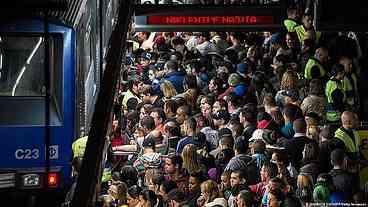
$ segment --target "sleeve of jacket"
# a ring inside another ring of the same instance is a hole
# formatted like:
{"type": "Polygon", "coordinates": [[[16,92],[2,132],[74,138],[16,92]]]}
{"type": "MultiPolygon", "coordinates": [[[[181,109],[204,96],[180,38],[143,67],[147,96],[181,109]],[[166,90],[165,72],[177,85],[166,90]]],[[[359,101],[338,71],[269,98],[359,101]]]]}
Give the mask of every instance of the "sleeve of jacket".
{"type": "Polygon", "coordinates": [[[317,66],[313,66],[311,69],[311,75],[312,79],[316,79],[317,77],[317,79],[320,78],[320,74],[321,75],[318,67],[317,66]]]}
{"type": "Polygon", "coordinates": [[[341,111],[340,112],[344,111],[344,107],[343,94],[340,90],[334,90],[331,95],[332,97],[333,102],[337,110],[341,111]]]}

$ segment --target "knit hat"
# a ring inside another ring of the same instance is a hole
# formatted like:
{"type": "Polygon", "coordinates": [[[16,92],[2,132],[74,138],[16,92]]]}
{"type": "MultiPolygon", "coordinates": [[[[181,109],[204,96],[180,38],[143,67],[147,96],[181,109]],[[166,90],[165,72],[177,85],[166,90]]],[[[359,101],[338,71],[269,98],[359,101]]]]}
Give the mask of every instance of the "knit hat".
{"type": "Polygon", "coordinates": [[[237,72],[241,74],[246,74],[248,71],[248,64],[246,63],[239,63],[237,66],[237,72]]]}
{"type": "Polygon", "coordinates": [[[232,73],[229,77],[228,79],[228,83],[229,85],[234,87],[235,86],[239,84],[240,82],[241,84],[241,79],[240,75],[236,73],[232,73]]]}

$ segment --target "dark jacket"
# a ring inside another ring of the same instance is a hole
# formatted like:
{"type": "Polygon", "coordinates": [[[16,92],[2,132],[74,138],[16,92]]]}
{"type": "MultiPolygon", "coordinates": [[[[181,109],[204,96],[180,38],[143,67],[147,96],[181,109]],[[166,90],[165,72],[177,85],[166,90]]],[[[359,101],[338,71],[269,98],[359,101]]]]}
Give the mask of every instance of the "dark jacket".
{"type": "Polygon", "coordinates": [[[332,169],[330,172],[331,177],[332,175],[333,184],[335,188],[336,191],[344,194],[344,200],[348,201],[352,201],[353,200],[353,196],[357,191],[357,189],[359,186],[358,180],[350,173],[344,170],[340,169],[332,169]]]}
{"type": "Polygon", "coordinates": [[[340,149],[345,150],[345,148],[344,143],[336,138],[332,138],[332,139],[324,141],[319,145],[320,149],[319,153],[320,171],[320,173],[328,173],[332,168],[333,167],[331,163],[330,155],[332,151],[336,149],[340,149]]]}
{"type": "Polygon", "coordinates": [[[247,172],[246,174],[247,176],[247,181],[249,185],[253,185],[259,182],[259,177],[260,177],[256,159],[249,156],[245,154],[239,154],[232,158],[227,165],[224,171],[230,171],[243,170],[247,172]]]}
{"type": "Polygon", "coordinates": [[[179,71],[169,72],[165,77],[165,80],[167,80],[171,82],[174,86],[178,94],[183,92],[183,81],[185,76],[185,72],[179,71]]]}
{"type": "Polygon", "coordinates": [[[318,174],[319,176],[320,170],[320,163],[319,165],[318,161],[308,161],[310,162],[305,162],[303,163],[301,168],[300,169],[300,174],[303,174],[308,175],[312,177],[314,185],[316,182],[318,174]]]}
{"type": "Polygon", "coordinates": [[[290,160],[293,166],[298,170],[299,170],[300,166],[300,161],[301,161],[303,157],[302,153],[304,149],[305,144],[309,143],[312,140],[305,136],[301,136],[299,137],[294,137],[290,139],[286,145],[286,149],[290,158],[290,160]]]}

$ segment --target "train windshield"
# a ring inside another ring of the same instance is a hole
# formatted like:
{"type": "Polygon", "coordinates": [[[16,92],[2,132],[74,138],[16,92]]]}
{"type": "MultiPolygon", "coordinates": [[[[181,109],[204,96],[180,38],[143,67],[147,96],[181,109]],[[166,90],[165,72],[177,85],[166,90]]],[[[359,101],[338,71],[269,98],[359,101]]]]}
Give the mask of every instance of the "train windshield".
{"type": "Polygon", "coordinates": [[[45,49],[44,51],[45,43],[44,38],[37,36],[21,37],[23,36],[8,36],[2,35],[0,38],[0,96],[45,96],[44,79],[44,63],[45,49]]]}

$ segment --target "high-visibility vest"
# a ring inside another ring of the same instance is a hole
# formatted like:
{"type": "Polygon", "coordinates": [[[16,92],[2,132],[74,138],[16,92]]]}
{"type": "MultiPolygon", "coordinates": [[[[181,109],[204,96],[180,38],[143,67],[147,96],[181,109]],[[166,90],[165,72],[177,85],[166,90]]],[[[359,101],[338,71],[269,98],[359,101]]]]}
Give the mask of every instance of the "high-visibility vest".
{"type": "Polygon", "coordinates": [[[338,129],[337,129],[335,133],[335,137],[342,141],[346,147],[349,153],[357,153],[359,150],[360,142],[360,138],[358,132],[355,130],[353,130],[354,137],[350,137],[345,131],[340,128],[338,129]]]}
{"type": "Polygon", "coordinates": [[[304,73],[304,77],[307,79],[317,78],[321,78],[325,76],[326,74],[326,72],[323,67],[318,60],[317,60],[313,58],[309,58],[305,67],[304,73]],[[318,66],[316,67],[318,68],[320,73],[320,77],[312,77],[311,72],[311,71],[314,66],[318,66]]]}
{"type": "Polygon", "coordinates": [[[330,79],[327,83],[326,85],[325,94],[327,98],[326,118],[326,120],[332,122],[339,121],[341,114],[341,112],[337,110],[333,102],[332,95],[332,93],[336,90],[341,90],[341,91],[344,95],[344,100],[345,98],[345,94],[343,88],[343,86],[341,82],[335,79],[330,79]]]}
{"type": "Polygon", "coordinates": [[[343,88],[345,92],[347,101],[348,104],[352,106],[355,104],[355,97],[357,94],[357,78],[355,74],[353,73],[352,72],[351,77],[353,82],[351,82],[351,78],[350,80],[347,76],[344,77],[343,82],[343,88]]]}
{"type": "Polygon", "coordinates": [[[128,90],[127,90],[125,95],[122,101],[122,104],[125,110],[127,107],[127,103],[130,98],[136,98],[139,104],[141,101],[132,91],[128,90]]]}
{"type": "MultiPolygon", "coordinates": [[[[303,44],[303,43],[305,39],[305,35],[306,31],[304,27],[304,25],[298,25],[300,26],[295,26],[294,28],[297,35],[300,43],[303,44]]],[[[315,34],[316,35],[315,37],[316,39],[315,38],[316,43],[318,43],[321,36],[321,32],[316,31],[315,34]]]]}
{"type": "Polygon", "coordinates": [[[73,154],[73,158],[79,157],[83,157],[84,155],[85,150],[88,138],[88,136],[84,136],[84,137],[79,138],[73,142],[72,147],[73,154]]]}
{"type": "Polygon", "coordinates": [[[295,32],[295,27],[299,25],[295,20],[291,19],[287,19],[283,21],[284,25],[286,28],[288,32],[295,32]]]}

